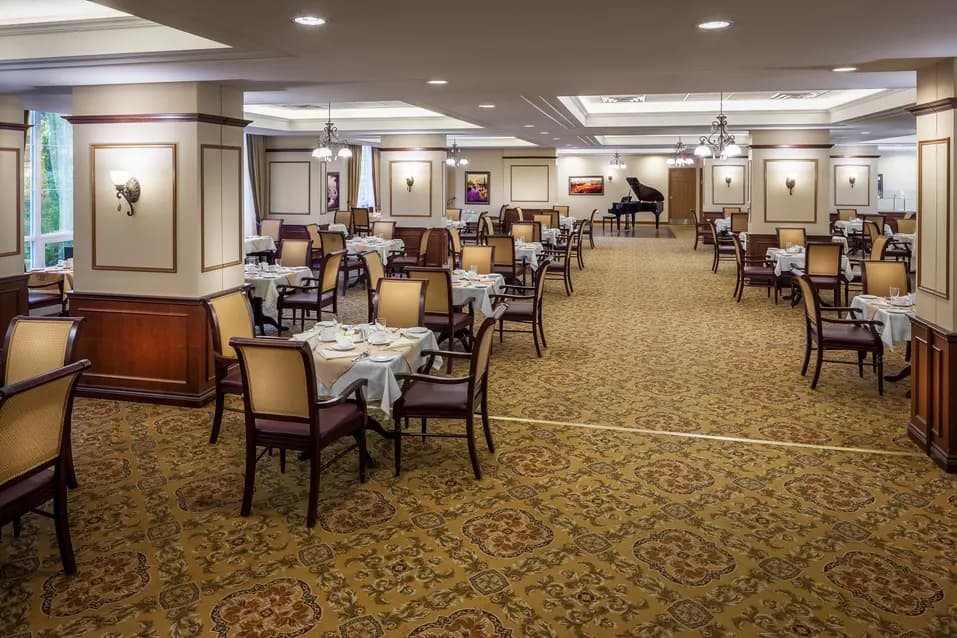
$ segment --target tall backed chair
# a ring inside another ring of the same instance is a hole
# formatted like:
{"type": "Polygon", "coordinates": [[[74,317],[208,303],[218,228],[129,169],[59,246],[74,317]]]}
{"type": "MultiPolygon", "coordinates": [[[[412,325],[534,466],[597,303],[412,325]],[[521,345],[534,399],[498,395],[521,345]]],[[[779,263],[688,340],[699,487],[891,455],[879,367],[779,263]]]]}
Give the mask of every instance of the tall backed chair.
{"type": "Polygon", "coordinates": [[[279,259],[284,267],[312,267],[312,260],[313,244],[311,240],[293,239],[285,239],[280,246],[279,259]]]}
{"type": "Polygon", "coordinates": [[[488,217],[488,213],[484,212],[479,215],[478,221],[466,223],[465,227],[460,230],[459,235],[463,244],[467,243],[471,243],[475,244],[480,243],[480,239],[485,232],[485,221],[488,217]]]}
{"type": "Polygon", "coordinates": [[[900,294],[907,294],[909,290],[909,278],[905,263],[894,261],[863,261],[862,266],[862,284],[864,294],[870,294],[882,297],[890,297],[890,288],[897,288],[900,294]]]}
{"type": "Polygon", "coordinates": [[[548,257],[549,261],[548,265],[542,268],[545,272],[545,279],[562,279],[567,296],[571,296],[573,289],[571,275],[572,249],[572,241],[567,241],[562,248],[546,249],[543,254],[548,257]]]}
{"type": "Polygon", "coordinates": [[[27,289],[28,295],[28,307],[30,311],[53,307],[59,307],[59,316],[65,316],[67,312],[67,298],[65,292],[65,280],[61,277],[51,281],[32,275],[28,279],[27,289]]]}
{"type": "Polygon", "coordinates": [[[846,221],[856,218],[857,214],[857,209],[853,208],[840,208],[836,210],[839,220],[846,221]]]}
{"type": "Polygon", "coordinates": [[[588,237],[590,248],[595,249],[594,236],[594,226],[595,218],[598,213],[598,209],[596,207],[591,213],[588,219],[581,222],[585,227],[583,233],[583,237],[588,237]]]}
{"type": "Polygon", "coordinates": [[[50,516],[36,508],[53,499],[53,517],[62,565],[66,574],[74,574],[76,570],[67,510],[67,481],[70,463],[71,416],[76,384],[82,371],[90,367],[90,362],[85,359],[0,388],[0,441],[4,447],[0,459],[0,528],[12,521],[15,535],[19,534],[21,517],[33,511],[50,516]]]}
{"type": "Polygon", "coordinates": [[[533,221],[527,222],[516,222],[511,225],[511,232],[512,236],[527,243],[532,242],[541,242],[541,224],[533,221]]]}
{"type": "Polygon", "coordinates": [[[464,270],[470,270],[473,265],[475,266],[478,274],[491,274],[494,270],[493,266],[495,262],[495,250],[494,246],[484,245],[486,246],[463,246],[462,261],[461,265],[464,270]]]}
{"type": "Polygon", "coordinates": [[[493,272],[500,274],[505,278],[506,282],[514,284],[525,283],[528,265],[525,260],[517,261],[515,252],[514,237],[507,235],[491,235],[486,238],[486,244],[495,248],[494,255],[493,272]]]}
{"type": "Polygon", "coordinates": [[[789,243],[794,246],[804,246],[806,243],[806,230],[802,227],[777,227],[776,230],[778,248],[785,249],[789,243]]]}
{"type": "MultiPolygon", "coordinates": [[[[438,344],[448,340],[450,349],[454,349],[454,341],[457,337],[466,351],[471,348],[472,330],[474,318],[471,303],[468,304],[468,312],[464,312],[453,305],[453,297],[451,273],[447,268],[435,267],[414,267],[407,269],[408,276],[412,279],[424,280],[428,282],[424,312],[424,325],[438,334],[438,344]]],[[[452,360],[448,359],[448,371],[452,371],[452,360]]]]}
{"type": "Polygon", "coordinates": [[[532,215],[532,221],[541,225],[542,228],[556,228],[557,226],[552,226],[552,218],[551,214],[547,213],[536,213],[532,215]]]}
{"type": "MultiPolygon", "coordinates": [[[[85,319],[69,317],[39,317],[17,316],[10,321],[0,353],[0,386],[16,383],[45,373],[69,364],[73,358],[73,349],[79,328],[85,319]]],[[[69,487],[74,488],[78,486],[73,460],[71,440],[66,441],[67,479],[69,487]]]]}
{"type": "Polygon", "coordinates": [[[476,335],[471,353],[463,353],[448,351],[424,351],[430,358],[425,369],[432,369],[436,355],[470,361],[467,375],[459,377],[448,377],[414,373],[403,373],[395,376],[403,382],[402,395],[393,407],[394,432],[395,473],[397,477],[401,470],[401,441],[404,436],[431,436],[459,438],[466,438],[474,476],[478,481],[483,477],[478,460],[474,437],[475,411],[480,411],[486,442],[490,452],[495,452],[488,415],[488,374],[495,323],[500,320],[507,307],[503,304],[498,307],[492,315],[484,320],[476,335]],[[461,419],[465,421],[465,433],[432,433],[427,431],[427,421],[431,419],[461,419]],[[421,419],[421,433],[404,432],[401,426],[402,419],[421,419]]]}
{"type": "Polygon", "coordinates": [[[543,326],[542,311],[545,276],[550,260],[545,257],[539,265],[534,277],[532,286],[509,285],[505,288],[511,292],[493,296],[494,307],[505,306],[505,311],[501,315],[499,321],[499,331],[500,343],[503,342],[503,332],[531,332],[537,355],[541,357],[541,347],[547,347],[543,326]],[[505,321],[512,323],[530,324],[530,330],[515,329],[504,329],[505,321]]]}
{"type": "Polygon", "coordinates": [[[317,267],[321,260],[323,249],[320,231],[317,224],[310,224],[305,226],[312,244],[310,269],[317,267]]]}
{"type": "Polygon", "coordinates": [[[353,218],[352,211],[336,211],[334,215],[334,223],[345,225],[349,234],[354,233],[353,218]]]}
{"type": "Polygon", "coordinates": [[[566,205],[553,205],[552,210],[556,212],[561,216],[569,216],[570,207],[566,205]]]}
{"type": "Polygon", "coordinates": [[[448,230],[450,243],[450,256],[452,267],[457,268],[461,261],[461,255],[463,246],[459,230],[455,228],[449,228],[448,230]]]}
{"type": "Polygon", "coordinates": [[[374,305],[375,295],[379,280],[385,277],[385,269],[381,255],[378,251],[368,251],[361,254],[360,257],[363,261],[364,265],[365,281],[367,293],[367,312],[368,322],[372,322],[374,318],[374,305]]]}
{"type": "Polygon", "coordinates": [[[701,222],[695,209],[691,209],[691,216],[692,216],[696,231],[693,249],[697,250],[699,243],[705,244],[710,243],[711,237],[711,223],[707,221],[701,222]]]}
{"type": "Polygon", "coordinates": [[[242,395],[242,380],[235,351],[229,345],[229,340],[234,337],[247,338],[254,338],[254,314],[247,293],[243,290],[238,290],[229,293],[205,299],[204,304],[207,310],[211,330],[216,382],[215,406],[209,442],[216,443],[220,432],[225,405],[225,394],[242,395]]]}
{"type": "Polygon", "coordinates": [[[352,207],[352,228],[354,233],[358,235],[367,235],[370,231],[370,220],[369,209],[365,207],[352,207]]]}
{"type": "Polygon", "coordinates": [[[504,212],[503,218],[504,232],[511,232],[512,225],[517,222],[524,221],[520,209],[516,208],[507,208],[504,212]]]}
{"type": "Polygon", "coordinates": [[[833,291],[834,305],[839,307],[841,299],[841,286],[843,282],[842,271],[843,244],[837,243],[812,243],[807,244],[806,253],[805,271],[818,291],[826,289],[833,291]]]}
{"type": "Polygon", "coordinates": [[[266,218],[261,221],[259,225],[259,231],[262,236],[269,236],[278,244],[282,237],[282,230],[283,220],[276,218],[266,218]]]}
{"type": "Polygon", "coordinates": [[[353,272],[361,275],[362,269],[362,260],[356,255],[349,255],[347,251],[346,242],[342,234],[336,231],[322,231],[320,234],[323,244],[324,252],[340,252],[345,253],[340,261],[340,271],[343,276],[342,288],[344,294],[349,282],[349,278],[353,272]]]}
{"type": "Polygon", "coordinates": [[[487,214],[483,214],[479,220],[479,242],[481,243],[487,235],[495,234],[495,230],[493,221],[487,214]]]}
{"type": "Polygon", "coordinates": [[[903,234],[915,234],[917,230],[917,219],[901,219],[897,220],[897,232],[903,234]]]}
{"type": "Polygon", "coordinates": [[[740,207],[723,207],[722,212],[725,217],[729,217],[733,214],[742,212],[740,207]]]}
{"type": "Polygon", "coordinates": [[[774,289],[774,301],[776,305],[778,300],[777,278],[773,268],[766,264],[763,259],[749,257],[745,254],[738,236],[732,234],[732,238],[737,266],[737,280],[734,295],[740,304],[745,286],[765,287],[770,298],[772,289],[774,289]]]}
{"type": "Polygon", "coordinates": [[[315,312],[317,322],[322,319],[323,309],[330,308],[333,314],[338,314],[338,282],[342,263],[345,258],[345,251],[324,253],[317,277],[305,277],[302,282],[315,282],[315,284],[295,286],[288,285],[278,286],[279,298],[277,303],[278,317],[281,324],[285,309],[291,309],[293,313],[292,320],[294,325],[298,310],[300,317],[300,329],[304,330],[307,313],[315,312]]]}
{"type": "MultiPolygon", "coordinates": [[[[317,388],[312,349],[306,341],[232,338],[229,343],[237,352],[242,376],[246,432],[245,474],[241,516],[249,516],[254,492],[256,464],[263,454],[257,454],[258,448],[278,448],[280,452],[280,467],[284,472],[286,450],[302,451],[308,455],[310,464],[309,489],[306,525],[311,529],[317,521],[319,481],[322,450],[343,437],[354,436],[358,445],[360,483],[365,481],[366,454],[365,435],[367,412],[362,388],[368,382],[364,379],[356,380],[335,398],[323,401],[317,400],[317,388]]],[[[330,463],[350,452],[354,448],[348,447],[336,454],[330,463]]]]}
{"type": "Polygon", "coordinates": [[[864,252],[870,254],[873,250],[873,245],[878,238],[884,237],[881,226],[874,222],[866,219],[863,224],[863,236],[864,252]]]}
{"type": "Polygon", "coordinates": [[[806,329],[806,343],[804,359],[801,372],[802,377],[807,374],[812,350],[816,350],[816,363],[810,389],[815,389],[818,382],[823,362],[848,364],[846,360],[827,360],[823,358],[825,350],[840,351],[854,351],[858,354],[857,363],[860,376],[863,377],[863,365],[867,355],[872,354],[872,366],[877,374],[879,393],[883,395],[883,344],[876,328],[880,322],[857,319],[827,319],[822,316],[823,311],[843,313],[849,313],[853,316],[858,315],[862,312],[857,308],[836,307],[822,308],[816,289],[809,276],[801,275],[797,280],[802,292],[805,311],[806,329]]]}
{"type": "Polygon", "coordinates": [[[371,234],[386,240],[390,240],[394,238],[394,230],[397,222],[392,221],[377,221],[372,223],[371,230],[371,234]]]}
{"type": "Polygon", "coordinates": [[[462,209],[460,208],[446,208],[446,217],[451,221],[461,221],[462,209]]]}
{"type": "Polygon", "coordinates": [[[389,328],[405,328],[423,326],[425,322],[425,309],[428,281],[417,279],[399,279],[381,278],[378,283],[375,300],[375,314],[374,319],[383,319],[389,328]]]}
{"type": "Polygon", "coordinates": [[[736,259],[734,246],[730,238],[719,236],[715,223],[709,220],[708,227],[714,251],[712,270],[716,274],[718,271],[721,261],[731,261],[736,259]]]}
{"type": "Polygon", "coordinates": [[[572,231],[569,235],[565,236],[554,248],[560,252],[564,249],[566,243],[571,244],[571,253],[577,261],[579,270],[584,269],[583,255],[582,250],[582,243],[583,239],[582,235],[584,228],[580,223],[572,231]]]}
{"type": "Polygon", "coordinates": [[[736,212],[731,214],[730,219],[730,231],[735,234],[738,234],[744,232],[748,232],[749,214],[745,213],[736,212]]]}
{"type": "Polygon", "coordinates": [[[410,252],[410,247],[406,245],[404,253],[395,255],[389,260],[388,267],[389,271],[395,274],[403,274],[406,267],[415,266],[425,266],[429,243],[432,233],[432,229],[425,229],[422,234],[416,252],[410,252]]]}

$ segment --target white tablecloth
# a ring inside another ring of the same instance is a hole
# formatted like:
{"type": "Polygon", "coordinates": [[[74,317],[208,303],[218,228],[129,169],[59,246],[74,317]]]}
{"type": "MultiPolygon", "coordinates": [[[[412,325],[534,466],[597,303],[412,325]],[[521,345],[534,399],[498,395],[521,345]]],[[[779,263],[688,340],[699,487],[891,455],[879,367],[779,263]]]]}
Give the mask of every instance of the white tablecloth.
{"type": "MultiPolygon", "coordinates": [[[[851,220],[839,220],[833,223],[835,228],[846,236],[854,233],[859,234],[863,232],[863,219],[853,219],[851,220]]],[[[888,236],[892,235],[892,231],[890,226],[885,224],[884,229],[884,234],[888,236]]]]}
{"type": "MultiPolygon", "coordinates": [[[[365,378],[368,382],[364,390],[366,400],[370,403],[379,402],[379,407],[388,415],[391,411],[391,405],[401,396],[401,388],[395,374],[413,372],[402,353],[396,351],[397,356],[389,362],[375,362],[364,359],[354,363],[350,369],[336,380],[332,387],[326,387],[317,375],[318,394],[336,396],[356,380],[365,378]]],[[[293,335],[292,339],[309,343],[312,350],[315,366],[319,368],[326,364],[326,359],[318,352],[323,345],[321,341],[321,329],[293,335]]],[[[418,335],[402,332],[408,338],[417,340],[416,369],[424,364],[427,358],[421,354],[423,350],[439,349],[434,334],[430,331],[418,335]]],[[[438,356],[432,368],[441,369],[442,360],[438,356]]]]}
{"type": "Polygon", "coordinates": [[[461,217],[461,221],[467,223],[476,223],[480,217],[481,213],[473,211],[464,211],[461,217]]]}
{"type": "Polygon", "coordinates": [[[467,222],[463,221],[457,221],[449,219],[445,219],[445,227],[449,228],[461,229],[467,226],[467,222]]]}
{"type": "Polygon", "coordinates": [[[544,250],[543,244],[536,242],[531,243],[524,243],[520,244],[516,243],[515,248],[515,254],[518,261],[525,259],[534,271],[538,269],[538,257],[544,250]]]}
{"type": "Polygon", "coordinates": [[[499,274],[488,275],[486,281],[492,284],[486,286],[474,285],[464,280],[458,283],[453,283],[453,305],[460,306],[472,301],[475,307],[485,316],[490,316],[493,312],[491,296],[500,293],[504,284],[504,277],[499,274]]]}
{"type": "Polygon", "coordinates": [[[542,243],[553,244],[557,244],[560,234],[560,229],[556,228],[546,228],[542,230],[542,243]]]}
{"type": "Polygon", "coordinates": [[[571,229],[577,221],[575,217],[571,216],[561,216],[559,219],[559,226],[562,228],[566,228],[571,229]]]}
{"type": "Polygon", "coordinates": [[[278,285],[301,285],[303,279],[313,276],[312,270],[303,267],[294,269],[282,269],[277,272],[254,271],[246,270],[244,274],[245,282],[252,285],[252,295],[263,300],[262,313],[277,320],[278,285]]]}
{"type": "MultiPolygon", "coordinates": [[[[804,269],[805,263],[805,253],[788,253],[787,251],[776,248],[768,248],[767,253],[767,257],[775,262],[775,274],[780,277],[782,273],[787,273],[793,268],[804,269]]],[[[842,255],[842,261],[841,265],[842,273],[847,277],[851,272],[851,267],[849,259],[846,255],[842,255]]]]}
{"type": "Polygon", "coordinates": [[[730,218],[720,218],[714,220],[714,224],[716,229],[719,233],[726,232],[730,230],[731,222],[730,218]]]}
{"type": "Polygon", "coordinates": [[[878,328],[883,342],[892,349],[895,344],[906,343],[911,340],[911,324],[910,317],[914,315],[913,307],[897,308],[888,304],[886,299],[879,297],[875,299],[864,299],[860,296],[854,296],[850,306],[862,310],[861,314],[849,318],[872,320],[882,322],[883,326],[878,328]]]}
{"type": "Polygon", "coordinates": [[[339,232],[344,235],[348,236],[348,228],[345,224],[333,223],[328,225],[328,231],[339,232]]]}
{"type": "Polygon", "coordinates": [[[404,241],[397,239],[382,241],[371,241],[367,239],[355,239],[346,242],[347,250],[350,254],[356,254],[368,251],[375,251],[379,253],[384,265],[388,263],[389,257],[391,251],[401,251],[404,246],[404,241]]]}
{"type": "Polygon", "coordinates": [[[244,254],[267,251],[273,251],[277,248],[272,237],[268,236],[246,236],[244,240],[244,254]]]}

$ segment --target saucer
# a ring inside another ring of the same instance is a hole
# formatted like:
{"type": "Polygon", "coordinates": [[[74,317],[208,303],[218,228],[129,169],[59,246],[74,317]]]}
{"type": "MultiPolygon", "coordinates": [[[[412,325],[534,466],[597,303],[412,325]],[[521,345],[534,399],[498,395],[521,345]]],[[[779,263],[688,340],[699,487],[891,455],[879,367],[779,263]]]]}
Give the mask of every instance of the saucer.
{"type": "Polygon", "coordinates": [[[399,355],[395,354],[377,354],[369,357],[369,361],[384,363],[389,362],[395,359],[399,355]]]}
{"type": "Polygon", "coordinates": [[[337,343],[331,346],[331,350],[344,351],[348,351],[353,349],[356,347],[354,343],[345,344],[341,344],[337,343]]]}

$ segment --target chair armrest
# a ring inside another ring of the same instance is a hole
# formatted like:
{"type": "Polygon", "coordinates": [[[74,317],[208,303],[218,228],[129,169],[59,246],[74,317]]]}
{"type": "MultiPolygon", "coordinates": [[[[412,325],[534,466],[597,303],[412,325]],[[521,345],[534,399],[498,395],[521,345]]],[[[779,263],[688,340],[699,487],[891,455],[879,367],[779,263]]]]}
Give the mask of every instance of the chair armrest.
{"type": "Polygon", "coordinates": [[[853,325],[864,326],[862,325],[879,326],[884,326],[883,322],[871,320],[847,319],[832,319],[822,318],[822,321],[826,323],[836,324],[853,325]]]}
{"type": "Polygon", "coordinates": [[[500,294],[496,294],[490,295],[490,299],[499,299],[522,300],[534,300],[534,295],[521,295],[507,294],[504,293],[500,294]]]}
{"type": "Polygon", "coordinates": [[[423,350],[421,354],[431,356],[439,356],[463,359],[470,359],[473,354],[469,353],[441,350],[434,350],[430,349],[428,350],[423,350]]]}
{"type": "Polygon", "coordinates": [[[399,373],[395,375],[397,380],[402,380],[409,382],[417,380],[432,383],[447,385],[452,385],[464,383],[470,381],[470,377],[445,377],[415,373],[399,373]]]}
{"type": "Polygon", "coordinates": [[[528,290],[533,291],[535,286],[527,286],[515,284],[507,284],[502,287],[505,289],[511,289],[528,290]]]}
{"type": "Polygon", "coordinates": [[[823,306],[822,304],[821,310],[822,312],[826,311],[833,312],[847,312],[861,314],[862,310],[858,308],[852,307],[839,307],[823,306]]]}
{"type": "Polygon", "coordinates": [[[300,291],[305,292],[318,290],[320,286],[296,286],[288,284],[277,285],[277,291],[280,296],[284,296],[290,292],[288,291],[300,291]]]}
{"type": "Polygon", "coordinates": [[[368,379],[357,379],[348,386],[337,396],[331,399],[320,401],[316,401],[314,405],[319,408],[328,407],[332,407],[340,404],[346,401],[350,395],[355,394],[359,405],[365,412],[365,403],[364,394],[362,391],[363,387],[367,385],[368,379]]]}

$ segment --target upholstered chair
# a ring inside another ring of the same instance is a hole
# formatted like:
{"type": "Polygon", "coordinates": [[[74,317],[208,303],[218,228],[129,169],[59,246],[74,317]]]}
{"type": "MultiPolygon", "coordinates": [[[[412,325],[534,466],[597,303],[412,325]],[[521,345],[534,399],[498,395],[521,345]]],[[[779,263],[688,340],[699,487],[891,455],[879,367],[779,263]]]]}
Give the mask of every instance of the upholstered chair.
{"type": "Polygon", "coordinates": [[[721,261],[736,261],[734,245],[729,237],[720,236],[713,221],[708,221],[708,228],[714,250],[712,269],[713,273],[717,273],[721,261]]]}
{"type": "Polygon", "coordinates": [[[495,229],[493,221],[487,214],[483,214],[479,220],[479,242],[483,241],[488,235],[495,234],[495,229]]]}
{"type": "Polygon", "coordinates": [[[370,230],[370,218],[369,209],[365,207],[352,207],[352,231],[357,235],[363,236],[369,234],[370,230]]]}
{"type": "Polygon", "coordinates": [[[834,306],[840,305],[841,297],[841,286],[844,281],[841,269],[843,253],[843,245],[839,243],[812,243],[807,244],[805,258],[805,272],[810,278],[815,287],[819,291],[827,289],[833,291],[834,306]]]}
{"type": "Polygon", "coordinates": [[[357,255],[351,255],[347,253],[346,241],[343,235],[336,231],[321,231],[320,234],[323,244],[324,252],[343,252],[344,255],[340,261],[340,271],[342,274],[342,289],[344,295],[348,285],[350,276],[355,273],[361,276],[363,266],[362,261],[357,255]]]}
{"type": "Polygon", "coordinates": [[[517,261],[515,253],[514,237],[507,235],[491,235],[486,238],[486,245],[495,247],[494,256],[493,272],[500,274],[505,278],[506,282],[514,284],[525,283],[528,265],[525,260],[517,261]]]}
{"type": "Polygon", "coordinates": [[[458,208],[446,208],[446,218],[452,221],[461,221],[462,209],[458,208]]]}
{"type": "MultiPolygon", "coordinates": [[[[424,325],[438,335],[438,344],[449,341],[449,349],[454,349],[454,339],[458,339],[467,352],[471,347],[474,313],[470,302],[466,311],[453,305],[453,297],[451,273],[447,268],[435,267],[415,267],[407,269],[408,276],[412,279],[424,280],[428,282],[425,305],[424,325]]],[[[448,371],[452,372],[452,359],[448,359],[448,371]]]]}
{"type": "Polygon", "coordinates": [[[583,236],[588,238],[591,250],[595,248],[594,237],[594,226],[595,218],[598,213],[598,209],[596,207],[591,213],[588,219],[580,222],[586,226],[583,232],[583,236]]]}
{"type": "Polygon", "coordinates": [[[541,225],[537,222],[532,221],[528,222],[514,222],[511,226],[511,235],[517,240],[521,240],[527,243],[541,241],[541,225]]]}
{"type": "Polygon", "coordinates": [[[898,219],[897,222],[897,232],[904,234],[915,234],[917,230],[917,219],[898,219]]]}
{"type": "Polygon", "coordinates": [[[460,263],[463,244],[461,238],[459,229],[453,228],[448,229],[450,244],[450,256],[452,268],[456,268],[460,263]]]}
{"type": "Polygon", "coordinates": [[[556,212],[561,216],[569,216],[570,207],[566,205],[553,205],[552,210],[556,212]]]}
{"type": "Polygon", "coordinates": [[[701,222],[695,209],[690,210],[696,230],[694,247],[692,249],[697,250],[699,243],[705,244],[710,243],[711,237],[711,222],[701,222]]]}
{"type": "Polygon", "coordinates": [[[413,266],[425,266],[429,243],[433,230],[428,228],[422,232],[417,250],[411,253],[410,247],[406,246],[403,253],[393,255],[390,259],[387,265],[389,271],[394,274],[400,274],[404,273],[406,267],[413,266]]]}
{"type": "Polygon", "coordinates": [[[380,237],[385,240],[390,240],[394,238],[394,230],[397,223],[393,221],[377,221],[372,223],[371,230],[371,235],[380,237]]]}
{"type": "Polygon", "coordinates": [[[377,285],[375,301],[375,319],[384,320],[389,328],[405,328],[423,326],[425,322],[425,306],[428,281],[416,279],[401,279],[381,278],[377,285]]]}
{"type": "Polygon", "coordinates": [[[532,215],[532,221],[540,224],[544,228],[556,228],[557,226],[552,226],[552,218],[551,214],[545,213],[536,213],[532,215]]]}
{"type": "Polygon", "coordinates": [[[736,213],[740,213],[741,211],[740,207],[723,207],[722,210],[724,217],[730,218],[732,214],[736,213]]]}
{"type": "MultiPolygon", "coordinates": [[[[309,461],[309,488],[306,523],[308,528],[314,527],[318,516],[318,497],[322,450],[341,438],[352,436],[357,441],[360,482],[364,482],[367,456],[365,438],[367,412],[363,389],[368,380],[362,379],[354,381],[335,398],[323,401],[317,400],[317,387],[312,350],[307,342],[290,340],[232,338],[229,343],[238,354],[242,376],[245,418],[245,473],[241,515],[249,516],[254,492],[256,466],[266,449],[280,449],[280,469],[284,472],[286,450],[302,451],[309,461]]],[[[352,451],[353,445],[339,451],[326,465],[335,461],[352,451]]]]}
{"type": "Polygon", "coordinates": [[[494,453],[494,448],[488,414],[488,383],[490,358],[495,324],[500,320],[507,306],[502,303],[492,315],[484,320],[475,338],[471,354],[443,350],[422,352],[429,357],[426,369],[431,370],[436,356],[449,357],[469,362],[468,374],[460,377],[436,376],[418,373],[400,373],[395,377],[403,383],[402,395],[393,407],[394,431],[395,473],[397,477],[401,470],[401,441],[404,436],[436,436],[446,438],[466,438],[474,476],[479,481],[482,477],[474,437],[474,422],[476,410],[480,412],[486,441],[489,451],[494,453]],[[431,419],[462,419],[465,423],[465,433],[438,433],[428,432],[427,421],[431,419]],[[421,433],[404,432],[401,422],[412,418],[421,419],[421,433]]]}
{"type": "Polygon", "coordinates": [[[59,316],[65,316],[67,312],[67,297],[65,293],[65,283],[62,277],[52,280],[41,279],[32,275],[28,277],[27,291],[28,295],[28,307],[30,311],[53,307],[59,307],[59,316]]]}
{"type": "Polygon", "coordinates": [[[541,347],[547,347],[543,326],[542,311],[545,277],[550,261],[547,257],[540,262],[533,278],[533,286],[515,285],[506,286],[507,293],[493,295],[493,304],[496,309],[500,306],[505,306],[505,310],[499,320],[499,331],[500,343],[503,342],[503,332],[519,332],[532,334],[537,355],[541,358],[541,347]],[[524,324],[530,325],[530,330],[514,328],[507,329],[503,327],[505,322],[524,324]]]}
{"type": "Polygon", "coordinates": [[[806,230],[802,227],[777,227],[776,230],[778,248],[783,249],[787,248],[788,242],[794,246],[804,246],[806,243],[806,230]]]}
{"type": "Polygon", "coordinates": [[[316,268],[321,261],[323,249],[320,231],[317,224],[310,224],[306,226],[310,242],[312,242],[312,246],[310,262],[310,268],[316,268]]]}
{"type": "Polygon", "coordinates": [[[466,226],[459,231],[460,240],[463,244],[470,243],[475,244],[479,243],[481,237],[485,232],[485,221],[488,217],[488,213],[482,212],[477,221],[466,223],[466,226]]]}
{"type": "Polygon", "coordinates": [[[740,304],[745,286],[760,287],[766,287],[769,298],[773,288],[775,305],[778,300],[777,278],[773,267],[769,266],[763,259],[749,257],[745,254],[738,236],[732,234],[732,238],[737,266],[737,280],[734,295],[740,304]]]}
{"type": "Polygon", "coordinates": [[[360,255],[364,265],[365,282],[367,294],[367,321],[371,323],[374,317],[374,302],[379,280],[386,276],[384,266],[381,255],[378,251],[367,251],[360,255]]]}
{"type": "Polygon", "coordinates": [[[490,274],[494,272],[493,265],[495,262],[495,250],[494,246],[484,245],[486,246],[467,246],[463,247],[462,258],[462,269],[469,271],[474,264],[478,274],[490,274]]]}
{"type": "Polygon", "coordinates": [[[204,300],[210,324],[214,357],[216,384],[215,405],[209,442],[216,443],[220,432],[225,405],[225,394],[242,395],[241,376],[235,351],[229,345],[229,340],[234,337],[247,338],[254,338],[254,315],[247,293],[241,289],[204,300]]]}
{"type": "Polygon", "coordinates": [[[345,251],[324,253],[317,277],[307,277],[302,280],[306,285],[293,286],[289,285],[278,286],[279,298],[277,303],[278,317],[281,324],[284,311],[290,308],[293,312],[292,320],[294,325],[297,312],[300,316],[300,329],[304,330],[307,313],[315,313],[316,321],[321,321],[323,310],[329,308],[334,315],[338,313],[338,282],[342,263],[345,258],[345,251]]]}
{"type": "Polygon", "coordinates": [[[891,261],[863,261],[862,266],[862,284],[864,294],[869,294],[881,297],[890,297],[890,288],[897,288],[901,295],[909,293],[909,279],[906,267],[903,262],[891,261]]]}
{"type": "Polygon", "coordinates": [[[281,240],[283,220],[276,218],[268,218],[262,220],[260,223],[260,234],[263,236],[269,236],[277,243],[281,240]]]}
{"type": "Polygon", "coordinates": [[[336,211],[334,214],[334,222],[332,223],[345,225],[349,234],[354,233],[353,220],[353,215],[352,211],[336,211]]]}
{"type": "Polygon", "coordinates": [[[735,234],[738,234],[744,232],[748,232],[749,214],[745,213],[736,212],[731,214],[730,219],[730,231],[735,234]]]}
{"type": "Polygon", "coordinates": [[[311,240],[293,239],[285,239],[282,243],[280,248],[279,257],[283,267],[311,267],[312,263],[312,254],[313,244],[311,240]]]}
{"type": "Polygon", "coordinates": [[[566,294],[568,296],[572,295],[573,290],[571,274],[572,252],[573,248],[572,242],[568,241],[562,248],[547,249],[542,253],[551,261],[543,268],[546,279],[560,279],[563,281],[566,294]]]}

